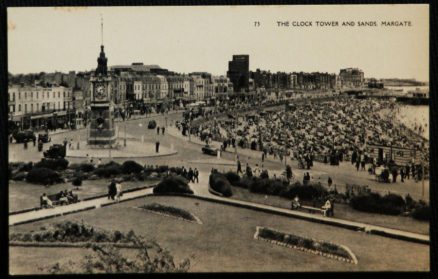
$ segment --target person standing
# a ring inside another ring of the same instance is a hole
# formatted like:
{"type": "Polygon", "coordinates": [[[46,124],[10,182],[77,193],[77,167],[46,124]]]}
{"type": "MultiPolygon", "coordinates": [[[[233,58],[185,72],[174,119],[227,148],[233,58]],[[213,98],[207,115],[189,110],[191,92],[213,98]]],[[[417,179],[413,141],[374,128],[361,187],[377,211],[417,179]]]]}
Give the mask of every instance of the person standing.
{"type": "Polygon", "coordinates": [[[331,188],[332,182],[333,182],[331,178],[332,177],[328,177],[328,187],[331,188]]]}
{"type": "Polygon", "coordinates": [[[157,135],[159,135],[160,131],[160,127],[158,125],[157,127],[157,135]]]}
{"type": "Polygon", "coordinates": [[[117,181],[116,184],[116,198],[117,202],[120,202],[120,198],[122,197],[122,185],[120,181],[117,181]]]}
{"type": "Polygon", "coordinates": [[[36,139],[35,137],[32,139],[33,143],[34,148],[36,145],[36,139]]]}
{"type": "Polygon", "coordinates": [[[28,144],[27,139],[24,139],[24,149],[27,150],[28,146],[28,144]]]}
{"type": "Polygon", "coordinates": [[[159,141],[156,141],[156,153],[159,153],[159,149],[160,143],[159,141]]]}
{"type": "Polygon", "coordinates": [[[164,126],[161,128],[162,134],[163,136],[165,132],[165,127],[164,126]]]}

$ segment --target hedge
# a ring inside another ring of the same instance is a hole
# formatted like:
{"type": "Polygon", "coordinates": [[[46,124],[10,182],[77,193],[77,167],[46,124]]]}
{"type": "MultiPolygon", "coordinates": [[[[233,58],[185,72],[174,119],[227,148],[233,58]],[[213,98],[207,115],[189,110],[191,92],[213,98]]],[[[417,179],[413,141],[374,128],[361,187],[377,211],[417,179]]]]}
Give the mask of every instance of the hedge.
{"type": "Polygon", "coordinates": [[[93,164],[87,163],[82,163],[78,164],[72,164],[68,167],[77,171],[87,172],[91,172],[95,170],[95,168],[93,164]]]}
{"type": "Polygon", "coordinates": [[[226,197],[228,197],[232,196],[231,184],[228,180],[225,175],[218,173],[211,173],[209,179],[209,186],[215,191],[221,194],[226,197]]]}
{"type": "Polygon", "coordinates": [[[139,172],[143,171],[143,166],[136,162],[131,160],[128,160],[123,163],[121,167],[124,174],[137,173],[141,173],[139,172]]]}
{"type": "Polygon", "coordinates": [[[389,194],[383,197],[382,197],[377,193],[370,193],[352,197],[350,200],[350,206],[355,209],[361,211],[366,212],[383,214],[390,215],[399,215],[404,211],[405,207],[405,203],[404,199],[400,196],[393,194],[389,194]]]}
{"type": "Polygon", "coordinates": [[[57,172],[50,169],[44,168],[39,168],[35,167],[30,171],[28,172],[26,178],[27,182],[37,184],[49,185],[61,182],[62,180],[57,172]]]}
{"type": "MultiPolygon", "coordinates": [[[[281,196],[290,199],[296,196],[303,200],[312,200],[318,198],[324,197],[328,195],[328,191],[319,183],[311,183],[303,187],[298,181],[291,185],[287,181],[283,181],[274,179],[254,177],[249,177],[245,176],[245,177],[238,179],[233,179],[231,185],[247,189],[251,192],[255,193],[273,195],[281,196]]],[[[234,175],[228,173],[224,176],[234,178],[235,172],[234,175]]]]}
{"type": "Polygon", "coordinates": [[[153,188],[153,193],[156,194],[177,193],[189,194],[193,194],[194,193],[190,188],[186,179],[180,176],[170,176],[165,178],[158,184],[158,185],[153,188]]]}
{"type": "Polygon", "coordinates": [[[46,168],[54,170],[64,170],[68,167],[69,161],[63,158],[53,159],[46,159],[44,158],[33,166],[36,168],[46,168]]]}

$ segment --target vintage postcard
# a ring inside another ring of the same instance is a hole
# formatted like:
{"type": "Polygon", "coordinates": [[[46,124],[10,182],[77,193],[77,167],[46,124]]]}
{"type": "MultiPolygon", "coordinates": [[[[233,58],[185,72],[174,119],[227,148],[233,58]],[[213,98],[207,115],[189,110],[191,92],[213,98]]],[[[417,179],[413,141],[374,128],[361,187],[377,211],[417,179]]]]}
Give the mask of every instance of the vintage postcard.
{"type": "Polygon", "coordinates": [[[13,275],[32,274],[141,273],[170,272],[287,272],[430,271],[429,138],[429,4],[404,5],[321,5],[74,7],[16,7],[7,9],[8,38],[9,240],[9,273],[13,275]]]}

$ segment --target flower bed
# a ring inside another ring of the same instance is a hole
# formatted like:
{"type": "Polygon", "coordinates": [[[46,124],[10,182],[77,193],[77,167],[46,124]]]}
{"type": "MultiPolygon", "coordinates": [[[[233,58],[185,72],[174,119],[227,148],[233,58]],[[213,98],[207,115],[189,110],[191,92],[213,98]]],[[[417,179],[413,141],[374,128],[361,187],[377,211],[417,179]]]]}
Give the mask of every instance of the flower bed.
{"type": "Polygon", "coordinates": [[[194,222],[201,224],[203,224],[202,223],[199,218],[195,216],[191,213],[185,210],[169,206],[162,205],[157,203],[153,203],[145,205],[144,205],[140,207],[140,208],[167,216],[174,217],[187,221],[194,222]]]}
{"type": "Polygon", "coordinates": [[[49,227],[41,227],[39,231],[28,233],[16,233],[10,234],[9,238],[10,242],[42,243],[46,242],[59,243],[82,243],[86,242],[93,243],[125,243],[130,242],[133,235],[132,231],[125,235],[119,231],[111,232],[95,228],[84,223],[67,221],[65,222],[56,223],[49,227]]]}
{"type": "Polygon", "coordinates": [[[256,232],[254,238],[270,242],[278,245],[296,249],[310,253],[334,259],[346,262],[357,264],[357,260],[355,256],[348,247],[328,242],[307,238],[295,235],[277,231],[273,229],[262,227],[257,227],[256,232]]]}

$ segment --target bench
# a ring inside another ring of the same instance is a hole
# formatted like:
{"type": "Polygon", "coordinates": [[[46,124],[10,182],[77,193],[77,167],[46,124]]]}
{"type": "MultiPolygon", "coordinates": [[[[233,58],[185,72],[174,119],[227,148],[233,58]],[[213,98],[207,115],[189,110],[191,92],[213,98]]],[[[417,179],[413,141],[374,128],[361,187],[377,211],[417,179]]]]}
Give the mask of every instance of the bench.
{"type": "MultiPolygon", "coordinates": [[[[55,194],[47,195],[48,199],[49,199],[52,201],[52,205],[55,206],[59,205],[75,203],[79,202],[78,196],[77,195],[73,195],[73,199],[66,203],[62,201],[60,201],[61,195],[61,193],[57,193],[55,194]]],[[[47,207],[47,205],[42,199],[42,195],[40,198],[40,205],[42,208],[47,207]]]]}
{"type": "Polygon", "coordinates": [[[302,205],[301,208],[306,210],[310,213],[320,213],[324,215],[324,211],[325,211],[324,209],[308,206],[306,206],[302,205]]]}

